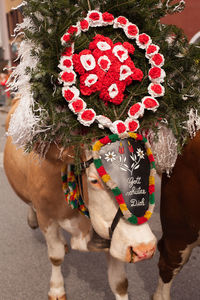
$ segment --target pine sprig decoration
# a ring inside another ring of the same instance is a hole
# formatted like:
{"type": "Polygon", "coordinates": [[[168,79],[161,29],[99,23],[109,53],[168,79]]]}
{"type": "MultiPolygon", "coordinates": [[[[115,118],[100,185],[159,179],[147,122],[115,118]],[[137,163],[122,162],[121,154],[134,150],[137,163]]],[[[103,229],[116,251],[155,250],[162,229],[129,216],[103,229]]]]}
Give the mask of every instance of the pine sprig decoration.
{"type": "MultiPolygon", "coordinates": [[[[60,71],[58,67],[60,57],[64,49],[60,40],[67,28],[86,16],[89,10],[97,9],[103,12],[107,11],[116,17],[122,15],[138,26],[141,32],[149,34],[155,44],[159,45],[162,53],[165,57],[165,71],[167,75],[164,86],[166,92],[164,96],[159,102],[159,109],[155,112],[146,112],[139,125],[143,129],[156,129],[156,123],[160,120],[164,120],[172,130],[177,140],[179,149],[183,146],[188,136],[187,128],[183,126],[188,119],[188,113],[192,107],[199,112],[199,88],[200,76],[199,47],[189,44],[182,31],[175,26],[161,24],[159,19],[167,14],[180,12],[184,7],[184,1],[179,1],[175,5],[173,0],[106,0],[102,1],[94,0],[29,0],[23,9],[24,16],[30,19],[32,26],[24,29],[25,38],[33,43],[32,55],[38,57],[38,65],[33,69],[26,69],[31,75],[30,83],[35,103],[34,114],[39,106],[46,111],[45,118],[41,121],[50,129],[44,132],[39,132],[26,146],[26,150],[30,151],[38,141],[46,143],[56,141],[62,146],[86,144],[90,144],[95,137],[99,137],[111,133],[106,129],[99,129],[97,124],[92,125],[89,130],[79,123],[75,115],[68,109],[67,104],[62,95],[62,89],[58,79],[60,71]]],[[[87,102],[89,107],[93,107],[98,114],[106,114],[113,122],[117,119],[124,119],[129,108],[146,94],[148,83],[148,73],[149,67],[143,51],[135,45],[134,62],[144,72],[144,80],[140,83],[134,83],[126,88],[126,97],[121,105],[116,106],[111,103],[106,107],[96,94],[82,98],[87,102]]],[[[93,28],[77,39],[74,35],[75,47],[77,53],[87,48],[92,39],[97,33],[107,36],[115,42],[122,42],[129,41],[120,29],[114,30],[106,27],[97,29],[93,28]]]]}

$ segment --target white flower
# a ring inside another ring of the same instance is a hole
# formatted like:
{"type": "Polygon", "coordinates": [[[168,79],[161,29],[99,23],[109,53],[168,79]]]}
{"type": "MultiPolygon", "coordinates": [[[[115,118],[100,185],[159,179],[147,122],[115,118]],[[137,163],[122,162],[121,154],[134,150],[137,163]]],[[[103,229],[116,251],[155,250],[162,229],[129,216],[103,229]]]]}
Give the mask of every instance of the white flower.
{"type": "Polygon", "coordinates": [[[117,86],[115,83],[111,85],[108,89],[109,96],[113,99],[114,98],[118,95],[119,91],[117,86]]]}
{"type": "Polygon", "coordinates": [[[144,153],[142,149],[140,148],[137,149],[137,155],[141,158],[139,159],[144,159],[144,153]]]}
{"type": "Polygon", "coordinates": [[[98,46],[99,50],[104,51],[110,50],[111,48],[111,47],[108,43],[103,41],[99,41],[97,44],[97,48],[98,46]]]}
{"type": "Polygon", "coordinates": [[[98,79],[98,76],[95,74],[89,74],[84,83],[85,83],[85,86],[89,87],[96,83],[98,79]]]}
{"type": "Polygon", "coordinates": [[[116,57],[121,61],[119,62],[124,62],[128,57],[128,50],[126,49],[121,45],[118,45],[114,46],[114,47],[112,51],[116,57]]]}
{"type": "Polygon", "coordinates": [[[119,80],[122,81],[124,80],[133,73],[130,68],[131,67],[129,67],[126,65],[122,65],[120,68],[120,76],[119,80]]]}
{"type": "Polygon", "coordinates": [[[116,160],[116,155],[113,150],[111,153],[109,150],[109,152],[105,154],[105,158],[107,162],[109,161],[114,162],[112,161],[116,160]]]}
{"type": "Polygon", "coordinates": [[[82,65],[86,71],[88,71],[92,70],[96,67],[96,63],[95,59],[92,54],[87,54],[85,55],[81,55],[80,60],[82,65]]]}
{"type": "Polygon", "coordinates": [[[106,55],[101,56],[98,60],[98,64],[103,71],[108,71],[111,65],[111,61],[109,59],[106,55]],[[107,61],[107,66],[106,64],[104,65],[102,64],[103,62],[106,63],[107,61]]]}

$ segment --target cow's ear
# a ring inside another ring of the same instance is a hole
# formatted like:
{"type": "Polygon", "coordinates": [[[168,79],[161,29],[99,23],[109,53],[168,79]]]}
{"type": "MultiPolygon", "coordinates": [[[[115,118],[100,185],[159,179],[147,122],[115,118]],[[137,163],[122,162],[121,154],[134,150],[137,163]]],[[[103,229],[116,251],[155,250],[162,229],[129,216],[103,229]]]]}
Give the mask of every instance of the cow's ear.
{"type": "MultiPolygon", "coordinates": [[[[74,150],[74,146],[71,146],[64,148],[55,143],[51,143],[49,147],[48,145],[48,150],[45,155],[45,159],[46,159],[55,163],[59,163],[59,162],[63,164],[63,163],[68,164],[74,164],[74,159],[75,155],[74,150]]],[[[34,151],[37,152],[37,151],[38,150],[34,151]]]]}

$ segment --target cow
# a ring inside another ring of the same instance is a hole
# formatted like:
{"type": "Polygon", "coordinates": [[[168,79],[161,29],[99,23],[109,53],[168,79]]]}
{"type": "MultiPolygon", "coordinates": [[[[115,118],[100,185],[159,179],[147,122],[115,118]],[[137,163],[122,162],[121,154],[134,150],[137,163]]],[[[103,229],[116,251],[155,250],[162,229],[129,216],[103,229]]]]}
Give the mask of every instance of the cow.
{"type": "MultiPolygon", "coordinates": [[[[108,278],[111,289],[115,296],[115,300],[128,300],[127,287],[128,289],[128,282],[124,268],[124,262],[130,262],[132,263],[153,257],[156,247],[156,239],[148,224],[134,225],[121,217],[118,222],[111,236],[109,233],[109,229],[119,210],[114,196],[101,180],[93,163],[90,164],[82,174],[82,192],[85,203],[88,208],[90,215],[90,220],[81,214],[67,205],[62,188],[61,173],[61,169],[64,165],[73,164],[73,147],[69,147],[61,150],[56,144],[52,143],[44,159],[37,159],[37,152],[32,152],[25,155],[22,149],[18,149],[12,142],[12,137],[7,137],[4,153],[4,166],[6,174],[11,185],[16,193],[23,201],[29,205],[28,217],[28,223],[32,229],[39,227],[44,235],[47,245],[49,258],[52,266],[52,270],[50,282],[50,289],[48,295],[48,300],[67,300],[66,296],[63,277],[61,271],[61,265],[68,247],[60,229],[62,228],[71,234],[71,249],[86,251],[105,251],[108,263],[108,278]]],[[[8,115],[6,127],[8,129],[10,117],[14,112],[18,104],[17,100],[8,115]]],[[[83,150],[83,161],[89,161],[91,157],[91,151],[83,150]]]]}
{"type": "Polygon", "coordinates": [[[199,214],[200,206],[199,196],[200,190],[200,164],[198,158],[200,151],[200,131],[198,131],[195,137],[188,141],[187,145],[184,147],[182,155],[179,155],[170,177],[165,174],[162,175],[161,194],[161,202],[160,215],[163,234],[161,239],[158,243],[158,248],[160,252],[159,264],[159,273],[160,277],[157,289],[152,300],[170,300],[170,289],[173,281],[176,275],[188,260],[194,247],[200,245],[200,218],[199,214]]]}

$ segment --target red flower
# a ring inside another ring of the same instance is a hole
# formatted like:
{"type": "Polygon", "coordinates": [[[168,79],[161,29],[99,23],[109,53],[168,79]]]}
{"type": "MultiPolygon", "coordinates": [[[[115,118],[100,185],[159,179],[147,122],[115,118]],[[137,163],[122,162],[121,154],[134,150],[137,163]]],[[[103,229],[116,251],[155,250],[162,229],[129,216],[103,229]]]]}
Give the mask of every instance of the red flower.
{"type": "Polygon", "coordinates": [[[69,68],[73,65],[72,64],[71,60],[67,59],[66,58],[63,62],[63,65],[67,67],[68,68],[69,68]]]}
{"type": "Polygon", "coordinates": [[[161,75],[161,69],[158,67],[154,67],[150,69],[149,72],[149,76],[153,79],[159,78],[161,75]]]}
{"type": "Polygon", "coordinates": [[[149,42],[149,36],[145,34],[140,34],[139,37],[139,41],[140,43],[145,45],[146,44],[149,42]]]}
{"type": "Polygon", "coordinates": [[[146,54],[151,54],[155,52],[157,49],[158,48],[154,45],[149,45],[146,52],[148,53],[146,54]]]}
{"type": "Polygon", "coordinates": [[[153,91],[157,94],[161,94],[162,93],[162,89],[161,85],[157,84],[153,84],[151,87],[152,91],[153,91]]]}
{"type": "Polygon", "coordinates": [[[123,44],[124,48],[126,48],[130,54],[133,54],[135,50],[134,46],[131,44],[127,42],[124,42],[123,44]]]}
{"type": "Polygon", "coordinates": [[[74,95],[74,93],[73,92],[69,90],[65,90],[64,92],[64,96],[66,100],[67,101],[71,101],[73,99],[74,95]]]}
{"type": "Polygon", "coordinates": [[[80,99],[77,100],[72,103],[72,107],[73,106],[75,112],[77,113],[81,111],[83,108],[83,101],[80,99]]]}
{"type": "Polygon", "coordinates": [[[95,116],[95,115],[92,110],[88,109],[87,109],[82,113],[81,118],[85,121],[91,121],[95,116]]]}
{"type": "Polygon", "coordinates": [[[89,75],[90,74],[86,73],[80,77],[80,90],[83,95],[88,95],[88,96],[95,92],[99,91],[101,88],[101,82],[98,80],[93,84],[90,86],[86,86],[85,84],[85,80],[86,82],[87,78],[89,75]]]}
{"type": "Polygon", "coordinates": [[[111,14],[107,12],[106,12],[102,14],[103,21],[106,22],[110,23],[114,21],[114,16],[111,14]]]}
{"type": "Polygon", "coordinates": [[[67,32],[72,35],[73,34],[78,32],[78,28],[75,26],[70,26],[70,27],[67,32]]]}
{"type": "Polygon", "coordinates": [[[134,103],[136,104],[132,105],[129,111],[130,115],[133,116],[140,110],[141,104],[139,103],[134,103]]]}
{"type": "Polygon", "coordinates": [[[126,25],[127,23],[127,19],[124,17],[118,17],[117,22],[123,25],[126,25]]]}
{"type": "Polygon", "coordinates": [[[80,75],[85,74],[86,71],[82,65],[80,60],[80,56],[78,54],[74,54],[72,58],[74,66],[75,71],[80,74],[80,75]]]}
{"type": "Polygon", "coordinates": [[[155,107],[159,106],[158,102],[153,98],[149,97],[145,97],[144,99],[143,97],[142,103],[144,104],[145,108],[150,109],[157,108],[155,107]]]}
{"type": "Polygon", "coordinates": [[[134,72],[132,76],[133,80],[135,80],[142,81],[143,77],[143,73],[140,69],[136,68],[135,67],[134,72]]]}
{"type": "Polygon", "coordinates": [[[158,53],[159,54],[155,54],[152,58],[152,59],[156,65],[160,65],[163,61],[163,57],[158,53]]]}
{"type": "Polygon", "coordinates": [[[75,77],[74,73],[70,72],[64,72],[61,77],[62,77],[62,80],[66,82],[73,82],[75,78],[75,77]]]}
{"type": "Polygon", "coordinates": [[[115,126],[117,126],[117,130],[119,134],[120,134],[126,131],[126,127],[123,123],[119,123],[115,126]]]}
{"type": "MultiPolygon", "coordinates": [[[[102,35],[98,34],[92,39],[95,41],[91,42],[90,41],[89,48],[90,50],[94,50],[95,49],[100,50],[97,47],[97,43],[100,42],[105,42],[109,45],[111,46],[109,47],[113,47],[113,44],[111,39],[102,35]]],[[[101,54],[102,56],[102,52],[101,50],[101,54]]],[[[105,50],[104,52],[106,52],[105,50]]]]}
{"type": "Polygon", "coordinates": [[[94,21],[98,21],[100,18],[100,14],[96,12],[92,12],[89,16],[90,19],[94,21]]]}
{"type": "Polygon", "coordinates": [[[133,120],[129,122],[128,125],[129,131],[133,132],[137,130],[139,125],[138,126],[138,122],[134,120],[133,120]]]}
{"type": "Polygon", "coordinates": [[[85,30],[89,28],[89,22],[85,19],[84,19],[80,21],[80,25],[82,30],[85,30]]]}
{"type": "Polygon", "coordinates": [[[70,41],[70,34],[65,34],[63,37],[63,39],[66,43],[70,41]]]}
{"type": "Polygon", "coordinates": [[[133,25],[129,25],[128,28],[128,34],[132,36],[136,36],[138,32],[138,29],[136,25],[132,24],[133,25]]]}
{"type": "MultiPolygon", "coordinates": [[[[121,62],[118,56],[114,55],[113,48],[119,45],[120,47],[118,52],[122,51],[122,55],[128,52],[133,54],[135,49],[130,43],[126,42],[122,45],[120,42],[113,44],[110,38],[97,34],[89,45],[89,50],[83,50],[78,54],[74,54],[72,59],[75,71],[80,74],[80,90],[83,95],[88,96],[95,92],[100,91],[99,97],[106,103],[111,102],[117,105],[121,104],[124,98],[124,94],[123,93],[127,85],[131,84],[133,80],[141,81],[143,77],[143,72],[139,69],[135,68],[135,66],[131,59],[128,55],[127,59],[121,62]],[[83,66],[81,62],[81,56],[87,54],[91,55],[95,61],[96,65],[92,70],[86,70],[83,66]],[[98,78],[98,80],[92,84],[87,79],[88,75],[96,75],[98,78]]],[[[125,125],[119,125],[118,132],[125,132],[125,125]]],[[[108,16],[107,14],[104,16],[108,16]]]]}
{"type": "Polygon", "coordinates": [[[72,54],[72,49],[73,51],[72,47],[69,47],[65,48],[65,50],[62,55],[65,56],[71,56],[72,54]]]}
{"type": "Polygon", "coordinates": [[[124,100],[123,99],[124,96],[122,92],[118,92],[118,94],[113,98],[111,98],[108,91],[108,87],[106,87],[102,86],[102,88],[100,92],[100,95],[99,95],[102,100],[106,102],[111,102],[117,105],[122,104],[120,103],[124,100]]]}

